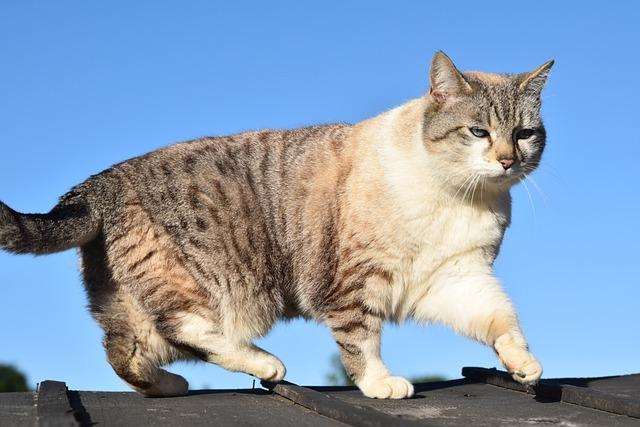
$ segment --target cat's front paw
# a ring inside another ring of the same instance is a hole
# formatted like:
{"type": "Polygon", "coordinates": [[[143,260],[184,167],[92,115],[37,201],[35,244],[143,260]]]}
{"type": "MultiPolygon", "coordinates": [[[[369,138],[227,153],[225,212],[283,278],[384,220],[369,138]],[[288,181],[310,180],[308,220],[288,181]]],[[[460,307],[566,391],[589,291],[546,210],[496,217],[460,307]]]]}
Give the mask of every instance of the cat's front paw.
{"type": "Polygon", "coordinates": [[[383,378],[372,380],[364,380],[357,385],[366,397],[384,399],[401,399],[411,397],[414,393],[413,385],[403,377],[395,376],[388,376],[383,378]]]}
{"type": "Polygon", "coordinates": [[[542,366],[528,350],[517,345],[511,339],[499,340],[496,341],[495,348],[502,363],[514,380],[522,384],[531,385],[537,383],[541,376],[543,371],[542,366]]]}
{"type": "Polygon", "coordinates": [[[523,364],[519,366],[515,366],[508,368],[509,372],[514,380],[522,384],[528,385],[532,385],[537,383],[541,376],[543,371],[541,364],[529,353],[530,359],[523,364]]]}

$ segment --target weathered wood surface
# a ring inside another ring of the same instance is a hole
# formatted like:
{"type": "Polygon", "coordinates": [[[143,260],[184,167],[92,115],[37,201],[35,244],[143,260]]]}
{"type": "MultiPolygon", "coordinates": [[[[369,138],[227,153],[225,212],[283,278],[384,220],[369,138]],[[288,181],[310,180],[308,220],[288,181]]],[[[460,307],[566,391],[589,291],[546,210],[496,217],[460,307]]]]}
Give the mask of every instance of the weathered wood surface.
{"type": "Polygon", "coordinates": [[[263,383],[264,386],[273,390],[273,392],[304,407],[334,420],[342,422],[352,426],[363,427],[382,427],[386,426],[413,427],[424,424],[384,413],[369,407],[349,404],[328,394],[317,391],[310,388],[299,386],[285,381],[278,384],[263,383]]]}
{"type": "Polygon", "coordinates": [[[44,427],[57,427],[78,426],[79,424],[74,415],[74,411],[70,404],[67,395],[67,388],[64,382],[46,380],[40,383],[38,389],[36,396],[37,425],[44,427]]]}
{"type": "Polygon", "coordinates": [[[356,426],[495,426],[567,425],[576,426],[640,426],[636,411],[640,402],[640,375],[598,378],[564,378],[543,380],[536,387],[528,388],[513,382],[506,372],[481,368],[464,368],[463,379],[415,385],[416,393],[413,399],[397,400],[378,400],[366,398],[355,387],[303,387],[288,383],[273,385],[271,389],[207,390],[193,391],[185,397],[154,399],[130,392],[97,392],[68,390],[63,382],[43,381],[37,392],[13,393],[0,393],[0,426],[153,426],[160,425],[183,426],[317,426],[328,427],[349,425],[356,426]]]}
{"type": "Polygon", "coordinates": [[[298,426],[305,427],[309,426],[334,427],[343,425],[262,389],[249,389],[247,390],[209,390],[195,391],[184,397],[166,398],[146,398],[136,393],[122,392],[79,392],[79,396],[85,409],[90,416],[90,423],[100,426],[186,426],[276,426],[291,427],[298,426]]]}
{"type": "Polygon", "coordinates": [[[14,393],[0,393],[0,426],[33,427],[36,418],[35,393],[31,392],[16,392],[14,393]]]}
{"type": "Polygon", "coordinates": [[[631,375],[603,378],[569,378],[549,380],[542,380],[535,386],[527,387],[513,381],[508,373],[494,369],[476,368],[463,368],[462,375],[467,378],[509,389],[525,392],[548,399],[569,403],[581,406],[636,418],[640,418],[640,375],[631,375]]]}
{"type": "MultiPolygon", "coordinates": [[[[537,396],[466,379],[414,385],[416,393],[413,399],[398,401],[365,399],[357,390],[349,389],[343,390],[333,389],[329,394],[351,404],[372,407],[379,411],[413,420],[424,425],[439,426],[537,426],[552,425],[582,427],[621,426],[640,426],[638,420],[627,416],[617,415],[558,401],[541,398],[537,396]]],[[[327,388],[315,388],[322,391],[327,388]]]]}

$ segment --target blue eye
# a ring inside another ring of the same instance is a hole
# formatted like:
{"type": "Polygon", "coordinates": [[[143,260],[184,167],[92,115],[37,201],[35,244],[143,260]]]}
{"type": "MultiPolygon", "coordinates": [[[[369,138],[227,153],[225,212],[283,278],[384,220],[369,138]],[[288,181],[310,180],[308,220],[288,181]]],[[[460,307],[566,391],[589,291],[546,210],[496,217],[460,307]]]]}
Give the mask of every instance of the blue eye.
{"type": "Polygon", "coordinates": [[[489,136],[489,132],[487,130],[477,127],[470,127],[469,129],[473,135],[479,138],[485,138],[489,136]]]}

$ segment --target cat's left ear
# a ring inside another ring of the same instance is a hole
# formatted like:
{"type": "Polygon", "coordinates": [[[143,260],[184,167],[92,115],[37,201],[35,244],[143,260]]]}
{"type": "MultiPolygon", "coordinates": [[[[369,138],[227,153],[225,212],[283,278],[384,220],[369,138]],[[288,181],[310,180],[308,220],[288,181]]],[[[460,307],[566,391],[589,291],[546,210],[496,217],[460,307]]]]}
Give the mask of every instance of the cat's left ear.
{"type": "Polygon", "coordinates": [[[520,80],[519,87],[520,91],[525,92],[533,92],[539,94],[542,90],[546,82],[549,73],[554,63],[554,60],[550,60],[529,73],[525,73],[519,76],[520,80]]]}

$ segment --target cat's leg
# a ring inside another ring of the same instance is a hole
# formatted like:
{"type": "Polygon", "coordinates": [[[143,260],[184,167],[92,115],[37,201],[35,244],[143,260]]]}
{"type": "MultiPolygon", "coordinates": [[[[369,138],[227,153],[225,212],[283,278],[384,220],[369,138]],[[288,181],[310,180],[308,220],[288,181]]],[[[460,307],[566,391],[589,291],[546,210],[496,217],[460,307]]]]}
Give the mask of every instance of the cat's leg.
{"type": "Polygon", "coordinates": [[[443,323],[459,333],[479,341],[493,348],[502,363],[516,381],[525,384],[532,384],[538,381],[542,373],[542,366],[529,351],[527,342],[520,327],[514,307],[498,281],[488,267],[468,264],[458,259],[456,262],[442,267],[431,280],[428,291],[415,305],[414,316],[417,321],[443,323]]]}
{"type": "MultiPolygon", "coordinates": [[[[178,358],[178,354],[173,347],[160,336],[151,322],[139,316],[135,319],[128,316],[124,311],[119,311],[118,316],[99,322],[105,325],[105,337],[103,342],[109,362],[117,374],[121,378],[137,391],[145,395],[153,397],[183,396],[188,392],[188,382],[181,376],[169,372],[159,367],[167,364],[178,358]]],[[[116,314],[114,309],[111,314],[116,314]]]]}
{"type": "Polygon", "coordinates": [[[392,376],[385,366],[380,355],[380,342],[383,319],[378,314],[373,312],[359,301],[352,301],[333,307],[327,314],[325,322],[330,327],[335,340],[340,348],[342,361],[346,371],[366,397],[385,399],[398,399],[412,397],[414,390],[412,384],[403,377],[392,376]]]}
{"type": "Polygon", "coordinates": [[[185,395],[188,390],[188,382],[182,377],[164,370],[159,367],[178,359],[179,353],[158,332],[152,320],[126,292],[119,290],[110,295],[103,295],[103,298],[91,298],[93,315],[105,332],[103,343],[108,360],[117,375],[137,391],[148,396],[158,397],[177,396],[185,395]]]}
{"type": "MultiPolygon", "coordinates": [[[[150,369],[144,372],[150,383],[156,384],[154,374],[165,375],[156,367],[177,358],[196,358],[219,365],[233,371],[242,371],[270,381],[280,381],[286,372],[282,363],[274,356],[252,344],[252,339],[265,333],[275,320],[278,304],[257,286],[251,287],[246,283],[231,284],[232,277],[224,278],[224,286],[217,282],[217,278],[200,263],[191,259],[187,261],[178,256],[171,241],[162,229],[147,225],[152,222],[145,212],[137,208],[140,204],[134,199],[123,223],[127,225],[126,232],[112,234],[107,245],[109,256],[104,257],[105,247],[94,247],[103,243],[92,243],[83,249],[83,261],[87,266],[84,271],[90,294],[111,286],[126,290],[139,307],[142,314],[151,321],[160,341],[167,344],[174,359],[150,358],[140,367],[150,369]],[[116,285],[103,284],[93,285],[101,277],[112,277],[116,285]],[[188,265],[195,265],[196,276],[188,270],[188,265]]],[[[114,355],[116,371],[122,376],[127,374],[127,366],[119,361],[124,351],[114,355]]],[[[132,352],[137,341],[114,336],[115,341],[132,352]]],[[[124,324],[129,322],[136,331],[138,323],[135,319],[123,319],[124,324]]],[[[147,394],[151,394],[132,383],[133,387],[147,394]]]]}
{"type": "Polygon", "coordinates": [[[231,371],[244,372],[264,380],[276,382],[282,380],[286,372],[284,365],[274,356],[253,344],[251,340],[267,332],[272,323],[272,315],[263,311],[272,309],[271,305],[247,299],[238,302],[230,298],[228,294],[216,295],[199,286],[186,275],[181,274],[175,269],[161,276],[157,275],[147,282],[139,283],[136,288],[140,304],[153,320],[155,328],[162,337],[185,358],[195,358],[218,365],[231,371]]]}
{"type": "Polygon", "coordinates": [[[225,324],[220,325],[200,315],[192,313],[183,313],[174,316],[169,328],[166,324],[162,327],[168,335],[168,339],[178,348],[204,361],[216,364],[230,371],[247,373],[260,379],[272,382],[282,381],[287,371],[282,362],[276,357],[252,343],[247,330],[243,330],[242,326],[230,327],[225,332],[225,324]]]}
{"type": "Polygon", "coordinates": [[[140,393],[150,396],[184,396],[188,390],[188,383],[183,377],[167,372],[159,367],[175,360],[180,355],[158,332],[151,318],[126,289],[113,280],[112,271],[107,265],[104,243],[100,238],[81,247],[82,271],[92,314],[104,331],[103,343],[109,362],[118,376],[140,393]]]}

